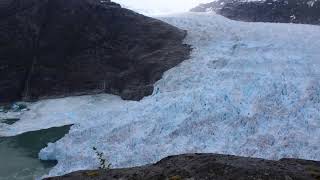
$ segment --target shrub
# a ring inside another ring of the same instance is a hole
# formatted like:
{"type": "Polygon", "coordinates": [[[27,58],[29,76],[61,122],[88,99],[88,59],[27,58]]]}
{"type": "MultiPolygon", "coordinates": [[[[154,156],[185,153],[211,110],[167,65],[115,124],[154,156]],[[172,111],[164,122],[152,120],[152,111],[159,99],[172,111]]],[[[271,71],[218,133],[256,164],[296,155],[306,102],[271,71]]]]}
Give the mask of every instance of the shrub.
{"type": "Polygon", "coordinates": [[[106,158],[105,160],[103,152],[99,152],[96,147],[93,147],[93,149],[99,161],[100,165],[99,169],[108,170],[111,168],[111,164],[109,163],[107,163],[106,158]]]}

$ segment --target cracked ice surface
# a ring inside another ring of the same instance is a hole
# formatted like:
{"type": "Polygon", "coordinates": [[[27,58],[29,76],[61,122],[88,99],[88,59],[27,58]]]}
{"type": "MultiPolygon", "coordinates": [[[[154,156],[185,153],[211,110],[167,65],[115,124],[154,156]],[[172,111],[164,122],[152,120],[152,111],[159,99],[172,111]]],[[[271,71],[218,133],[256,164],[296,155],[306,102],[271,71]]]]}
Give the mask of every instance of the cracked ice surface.
{"type": "Polygon", "coordinates": [[[114,167],[125,167],[152,163],[168,155],[184,153],[203,152],[210,152],[275,159],[289,157],[320,160],[320,26],[261,23],[249,23],[232,21],[214,14],[189,13],[160,18],[165,21],[189,31],[186,42],[194,47],[190,60],[185,61],[176,67],[166,72],[161,80],[157,82],[153,95],[145,98],[141,102],[124,101],[115,96],[109,95],[86,96],[42,101],[30,105],[31,111],[23,113],[21,122],[1,129],[3,135],[12,135],[25,131],[67,124],[75,124],[67,135],[56,143],[50,144],[39,153],[40,159],[58,159],[58,164],[51,170],[50,175],[59,175],[76,170],[97,168],[98,164],[92,148],[94,146],[104,153],[114,167]]]}

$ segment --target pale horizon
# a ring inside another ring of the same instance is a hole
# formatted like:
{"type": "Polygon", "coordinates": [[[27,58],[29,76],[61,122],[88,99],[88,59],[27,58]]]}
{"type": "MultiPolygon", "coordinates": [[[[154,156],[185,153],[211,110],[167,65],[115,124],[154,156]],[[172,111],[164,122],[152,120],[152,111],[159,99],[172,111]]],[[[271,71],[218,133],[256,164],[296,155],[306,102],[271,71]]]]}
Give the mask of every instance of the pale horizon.
{"type": "Polygon", "coordinates": [[[158,15],[169,14],[186,12],[190,10],[192,8],[200,4],[201,3],[206,3],[214,1],[215,0],[112,0],[122,5],[123,7],[131,9],[147,15],[158,15]]]}

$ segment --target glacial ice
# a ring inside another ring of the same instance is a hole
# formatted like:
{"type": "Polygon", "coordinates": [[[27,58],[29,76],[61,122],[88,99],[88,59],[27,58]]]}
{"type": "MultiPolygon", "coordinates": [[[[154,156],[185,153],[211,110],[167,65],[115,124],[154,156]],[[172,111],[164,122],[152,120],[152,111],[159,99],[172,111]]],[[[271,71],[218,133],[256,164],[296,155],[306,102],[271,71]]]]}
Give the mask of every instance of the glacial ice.
{"type": "Polygon", "coordinates": [[[186,13],[158,18],[189,31],[185,41],[193,46],[191,58],[165,73],[162,79],[157,82],[153,94],[138,102],[122,100],[116,96],[104,94],[100,95],[75,97],[40,101],[29,105],[30,111],[24,112],[20,115],[21,120],[10,126],[0,126],[0,136],[10,136],[28,131],[70,124],[74,124],[69,133],[56,143],[51,143],[38,154],[42,160],[58,160],[58,164],[51,170],[49,176],[60,175],[77,170],[98,168],[98,162],[92,148],[94,146],[104,153],[113,167],[127,167],[151,163],[169,155],[185,153],[218,153],[274,159],[286,157],[320,160],[320,26],[284,24],[236,22],[212,13],[186,13]]]}
{"type": "Polygon", "coordinates": [[[158,15],[162,15],[169,14],[186,12],[190,10],[191,8],[195,7],[201,3],[208,3],[212,1],[213,0],[160,0],[112,0],[115,2],[121,4],[122,7],[128,8],[140,13],[151,16],[158,15]]]}

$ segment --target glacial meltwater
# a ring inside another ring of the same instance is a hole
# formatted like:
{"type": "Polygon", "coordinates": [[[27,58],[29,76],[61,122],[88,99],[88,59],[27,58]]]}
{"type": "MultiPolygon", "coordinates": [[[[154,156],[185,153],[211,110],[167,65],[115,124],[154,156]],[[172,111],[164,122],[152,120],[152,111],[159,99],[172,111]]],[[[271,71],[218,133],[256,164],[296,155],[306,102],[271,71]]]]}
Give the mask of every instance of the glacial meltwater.
{"type": "Polygon", "coordinates": [[[50,142],[54,142],[58,140],[68,133],[70,126],[59,127],[53,128],[31,132],[24,133],[13,137],[0,137],[0,180],[33,180],[42,176],[49,172],[49,170],[57,163],[54,161],[43,161],[39,160],[38,155],[39,151],[43,148],[50,142]]]}

